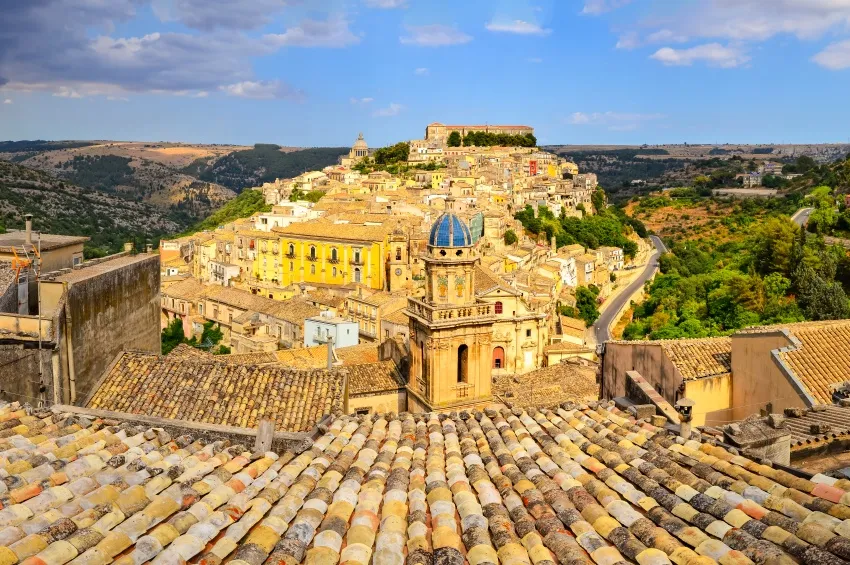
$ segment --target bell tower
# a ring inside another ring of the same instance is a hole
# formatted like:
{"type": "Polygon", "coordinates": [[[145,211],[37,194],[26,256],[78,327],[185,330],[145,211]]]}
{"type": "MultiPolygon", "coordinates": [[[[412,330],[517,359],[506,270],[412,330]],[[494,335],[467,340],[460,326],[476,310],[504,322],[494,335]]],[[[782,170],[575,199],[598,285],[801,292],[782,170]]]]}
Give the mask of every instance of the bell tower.
{"type": "Polygon", "coordinates": [[[388,273],[389,289],[391,293],[411,286],[411,277],[409,255],[409,244],[408,237],[400,221],[399,220],[389,239],[389,248],[388,273]]]}
{"type": "Polygon", "coordinates": [[[408,387],[408,409],[415,411],[452,410],[484,405],[491,401],[491,372],[490,343],[495,315],[491,305],[479,302],[475,299],[474,270],[479,258],[467,226],[453,211],[453,199],[449,197],[446,210],[432,225],[425,256],[426,290],[424,299],[409,298],[408,311],[410,322],[411,350],[413,359],[408,387]]]}

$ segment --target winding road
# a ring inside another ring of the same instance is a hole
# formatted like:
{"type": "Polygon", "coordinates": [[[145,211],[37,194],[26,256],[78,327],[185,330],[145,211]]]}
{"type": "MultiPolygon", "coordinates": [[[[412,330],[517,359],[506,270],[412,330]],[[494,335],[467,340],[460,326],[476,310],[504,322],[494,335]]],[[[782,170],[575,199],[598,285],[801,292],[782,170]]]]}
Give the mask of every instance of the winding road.
{"type": "Polygon", "coordinates": [[[797,225],[801,226],[805,225],[808,221],[810,215],[813,210],[810,206],[806,208],[802,208],[795,213],[791,218],[797,225]]]}
{"type": "MultiPolygon", "coordinates": [[[[610,329],[616,321],[615,319],[621,310],[654,274],[658,268],[658,259],[661,254],[668,251],[666,247],[659,237],[652,235],[650,238],[655,248],[646,265],[643,272],[610,302],[592,327],[592,335],[597,345],[611,339],[610,329]]],[[[797,211],[791,218],[796,224],[802,226],[807,223],[813,208],[807,207],[797,211]]]]}
{"type": "Polygon", "coordinates": [[[655,273],[658,267],[658,257],[668,250],[659,237],[652,235],[650,238],[655,248],[642,273],[610,302],[591,328],[597,344],[602,343],[611,339],[610,329],[623,306],[629,302],[632,298],[655,273]]]}

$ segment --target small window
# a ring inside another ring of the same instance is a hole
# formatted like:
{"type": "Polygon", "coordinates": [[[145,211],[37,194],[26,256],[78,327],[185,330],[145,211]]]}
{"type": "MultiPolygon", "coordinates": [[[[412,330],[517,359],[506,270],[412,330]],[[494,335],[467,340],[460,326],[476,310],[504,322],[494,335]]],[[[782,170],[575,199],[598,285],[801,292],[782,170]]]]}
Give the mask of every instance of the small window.
{"type": "Polygon", "coordinates": [[[532,333],[532,330],[530,329],[526,329],[526,337],[531,337],[532,333]]]}
{"type": "Polygon", "coordinates": [[[364,408],[356,409],[356,415],[367,415],[370,413],[370,409],[367,407],[368,408],[364,408]]]}
{"type": "Polygon", "coordinates": [[[288,252],[290,255],[294,255],[295,251],[294,245],[291,242],[288,247],[288,252]]]}
{"type": "Polygon", "coordinates": [[[337,276],[337,269],[338,268],[334,267],[332,269],[332,276],[335,277],[337,276]]]}
{"type": "Polygon", "coordinates": [[[311,274],[315,274],[316,273],[316,269],[315,265],[311,265],[310,270],[311,274]]]}
{"type": "Polygon", "coordinates": [[[501,301],[497,301],[495,304],[495,313],[498,314],[502,314],[503,310],[503,305],[501,301]]]}
{"type": "Polygon", "coordinates": [[[294,263],[290,261],[289,264],[289,270],[292,271],[294,270],[294,263]]]}
{"type": "Polygon", "coordinates": [[[317,258],[316,257],[316,250],[315,246],[311,246],[310,249],[310,257],[313,259],[317,258]]]}
{"type": "Polygon", "coordinates": [[[402,251],[401,247],[397,247],[396,250],[396,261],[401,261],[402,257],[402,251]]]}

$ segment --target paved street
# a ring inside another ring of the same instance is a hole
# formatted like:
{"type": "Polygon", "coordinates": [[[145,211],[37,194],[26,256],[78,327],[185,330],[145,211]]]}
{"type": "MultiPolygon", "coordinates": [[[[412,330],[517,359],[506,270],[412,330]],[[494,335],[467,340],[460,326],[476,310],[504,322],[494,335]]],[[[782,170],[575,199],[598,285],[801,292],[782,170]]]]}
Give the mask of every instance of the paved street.
{"type": "Polygon", "coordinates": [[[611,339],[610,329],[615,317],[623,306],[629,302],[632,298],[654,274],[657,269],[659,256],[667,250],[660,238],[654,235],[649,237],[656,248],[646,265],[643,272],[610,302],[592,327],[593,334],[597,344],[611,339]]]}
{"type": "Polygon", "coordinates": [[[805,225],[808,221],[810,215],[814,208],[808,207],[810,208],[802,208],[793,215],[791,219],[800,226],[805,225]]]}

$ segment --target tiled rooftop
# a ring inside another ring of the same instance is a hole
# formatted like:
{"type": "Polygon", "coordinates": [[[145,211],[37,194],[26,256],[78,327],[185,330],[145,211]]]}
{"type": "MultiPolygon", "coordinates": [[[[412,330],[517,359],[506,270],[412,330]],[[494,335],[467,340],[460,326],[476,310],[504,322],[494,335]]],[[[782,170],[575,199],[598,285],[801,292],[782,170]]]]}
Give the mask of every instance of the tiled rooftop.
{"type": "Polygon", "coordinates": [[[131,425],[44,412],[32,415],[14,405],[0,406],[0,467],[5,478],[0,483],[0,564],[105,565],[200,563],[246,565],[277,564],[424,565],[551,564],[730,565],[840,565],[849,557],[850,481],[817,476],[809,481],[711,445],[669,437],[662,430],[626,417],[608,404],[591,407],[566,404],[553,409],[528,412],[490,409],[466,413],[336,418],[306,452],[251,454],[245,447],[138,428],[131,425]]]}
{"type": "Polygon", "coordinates": [[[404,388],[406,383],[404,378],[393,361],[389,360],[348,366],[348,378],[349,394],[354,395],[376,394],[384,392],[397,391],[404,388]]]}
{"type": "Polygon", "coordinates": [[[341,374],[318,369],[296,370],[274,365],[244,365],[219,362],[215,357],[209,361],[172,358],[140,353],[124,352],[113,363],[86,403],[87,407],[197,422],[248,428],[255,428],[263,418],[272,419],[279,431],[308,431],[326,415],[339,412],[343,405],[343,379],[341,374]]]}
{"type": "Polygon", "coordinates": [[[850,377],[850,319],[832,322],[820,322],[797,324],[787,326],[788,331],[801,342],[801,346],[779,354],[780,358],[790,367],[819,403],[832,403],[831,385],[844,382],[850,377]]]}
{"type": "Polygon", "coordinates": [[[731,337],[719,337],[717,338],[709,338],[661,341],[662,345],[670,359],[679,371],[685,381],[705,377],[727,374],[731,372],[731,337]]]}
{"type": "Polygon", "coordinates": [[[550,406],[569,401],[598,399],[599,387],[596,381],[596,364],[568,360],[519,375],[508,374],[493,376],[492,392],[501,401],[513,407],[550,406]]]}

